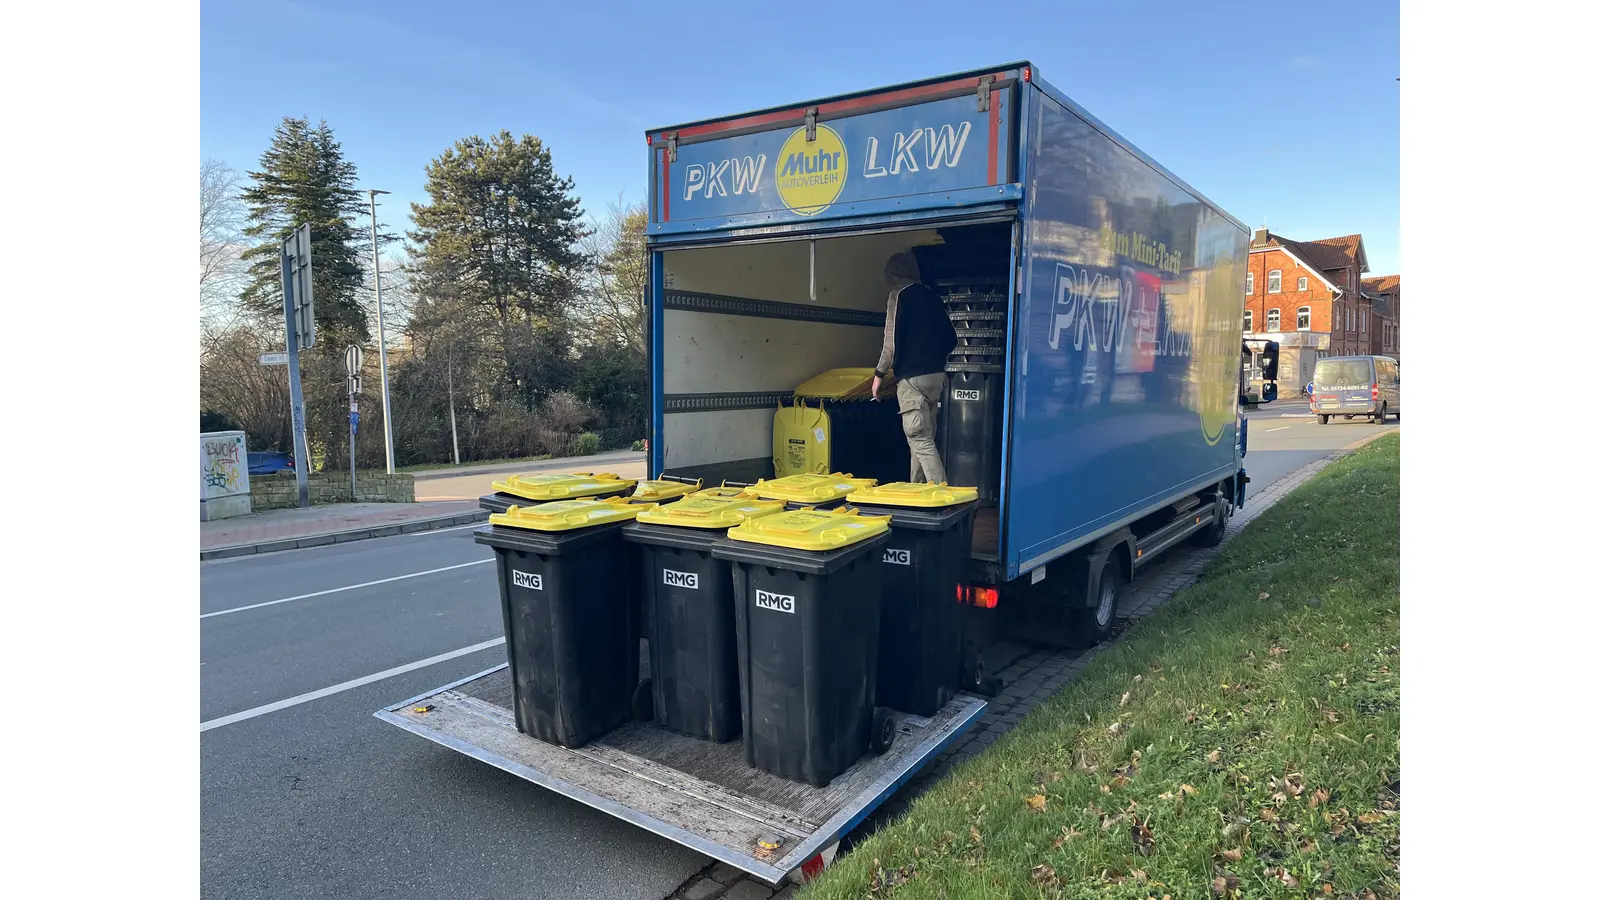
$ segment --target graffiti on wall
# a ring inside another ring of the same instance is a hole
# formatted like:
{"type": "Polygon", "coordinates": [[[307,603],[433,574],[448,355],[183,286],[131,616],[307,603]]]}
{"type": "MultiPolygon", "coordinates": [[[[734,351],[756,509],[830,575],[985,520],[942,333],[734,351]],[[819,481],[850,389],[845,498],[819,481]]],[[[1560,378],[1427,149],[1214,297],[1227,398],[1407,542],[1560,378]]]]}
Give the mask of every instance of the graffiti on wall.
{"type": "Polygon", "coordinates": [[[244,434],[204,435],[201,442],[201,481],[203,498],[224,497],[248,492],[247,460],[244,434]]]}

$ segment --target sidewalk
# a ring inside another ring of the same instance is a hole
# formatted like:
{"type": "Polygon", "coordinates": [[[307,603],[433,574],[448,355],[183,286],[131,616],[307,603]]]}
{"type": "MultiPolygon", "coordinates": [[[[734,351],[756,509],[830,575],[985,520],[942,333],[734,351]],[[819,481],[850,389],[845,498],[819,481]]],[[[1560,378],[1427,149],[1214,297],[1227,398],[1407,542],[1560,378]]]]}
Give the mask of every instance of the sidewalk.
{"type": "Polygon", "coordinates": [[[648,456],[644,451],[614,450],[598,453],[590,456],[555,458],[542,460],[481,465],[476,466],[469,464],[458,467],[432,469],[410,473],[417,482],[463,476],[512,473],[519,474],[549,471],[608,471],[610,467],[631,463],[644,463],[648,456]]]}
{"type": "Polygon", "coordinates": [[[201,561],[337,543],[369,538],[419,532],[486,521],[488,513],[469,502],[378,503],[354,503],[314,506],[308,509],[276,509],[241,517],[201,523],[201,561]]]}

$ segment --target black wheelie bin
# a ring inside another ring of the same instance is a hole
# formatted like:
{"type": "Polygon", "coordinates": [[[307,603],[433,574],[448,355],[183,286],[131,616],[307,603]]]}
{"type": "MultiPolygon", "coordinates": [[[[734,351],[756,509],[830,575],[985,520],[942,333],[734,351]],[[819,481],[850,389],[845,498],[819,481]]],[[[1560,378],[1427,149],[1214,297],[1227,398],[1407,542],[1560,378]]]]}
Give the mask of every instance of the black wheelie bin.
{"type": "Polygon", "coordinates": [[[890,541],[888,517],[864,517],[854,511],[804,509],[749,519],[713,547],[714,557],[732,562],[745,762],[767,773],[823,788],[870,749],[881,753],[891,745],[896,725],[891,715],[875,706],[882,548],[890,541]]]}
{"type": "Polygon", "coordinates": [[[715,497],[691,497],[649,510],[623,528],[624,539],[641,546],[642,594],[649,641],[650,677],[648,681],[655,724],[673,731],[717,742],[733,741],[741,732],[733,579],[729,562],[712,557],[711,547],[725,536],[726,530],[750,518],[782,512],[784,501],[761,499],[752,494],[715,497]]]}
{"type": "Polygon", "coordinates": [[[539,503],[584,498],[600,499],[624,494],[635,487],[636,480],[619,478],[616,474],[584,472],[567,474],[549,473],[510,476],[506,479],[493,482],[494,492],[480,497],[479,507],[494,513],[505,513],[512,505],[526,508],[539,503]]]}
{"type": "Polygon", "coordinates": [[[631,503],[625,499],[555,501],[490,516],[490,524],[475,531],[475,540],[495,549],[509,665],[513,683],[515,720],[518,730],[535,738],[570,748],[580,747],[630,719],[639,666],[638,577],[637,555],[622,541],[622,526],[653,506],[631,503]]]}
{"type": "Polygon", "coordinates": [[[891,515],[891,540],[881,554],[884,581],[878,657],[877,704],[925,718],[935,715],[962,684],[963,637],[956,591],[962,567],[971,546],[973,518],[979,499],[978,489],[934,484],[896,482],[853,492],[850,503],[866,515],[891,515]]]}

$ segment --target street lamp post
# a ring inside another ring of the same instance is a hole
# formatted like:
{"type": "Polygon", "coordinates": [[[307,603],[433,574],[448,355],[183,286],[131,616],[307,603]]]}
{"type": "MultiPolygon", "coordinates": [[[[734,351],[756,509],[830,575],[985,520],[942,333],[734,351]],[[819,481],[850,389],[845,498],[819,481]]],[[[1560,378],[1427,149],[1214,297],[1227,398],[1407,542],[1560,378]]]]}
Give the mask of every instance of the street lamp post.
{"type": "Polygon", "coordinates": [[[381,287],[380,268],[375,201],[376,195],[391,193],[387,191],[369,189],[369,211],[371,216],[374,282],[377,309],[379,340],[380,384],[387,474],[393,475],[395,470],[389,396],[384,315],[381,287]]]}

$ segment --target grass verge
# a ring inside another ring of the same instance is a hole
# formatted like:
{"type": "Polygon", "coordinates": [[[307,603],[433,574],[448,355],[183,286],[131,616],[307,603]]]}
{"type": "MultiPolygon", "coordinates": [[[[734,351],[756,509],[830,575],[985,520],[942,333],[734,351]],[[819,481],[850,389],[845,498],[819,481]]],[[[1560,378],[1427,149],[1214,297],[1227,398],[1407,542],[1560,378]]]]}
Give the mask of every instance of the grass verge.
{"type": "Polygon", "coordinates": [[[1006,897],[1113,898],[1287,897],[1392,898],[1399,894],[1399,440],[1393,435],[1345,457],[1275,505],[1224,547],[1197,582],[1096,657],[1076,679],[981,755],[954,770],[898,819],[854,849],[800,895],[806,900],[892,896],[898,900],[1006,897]]]}

